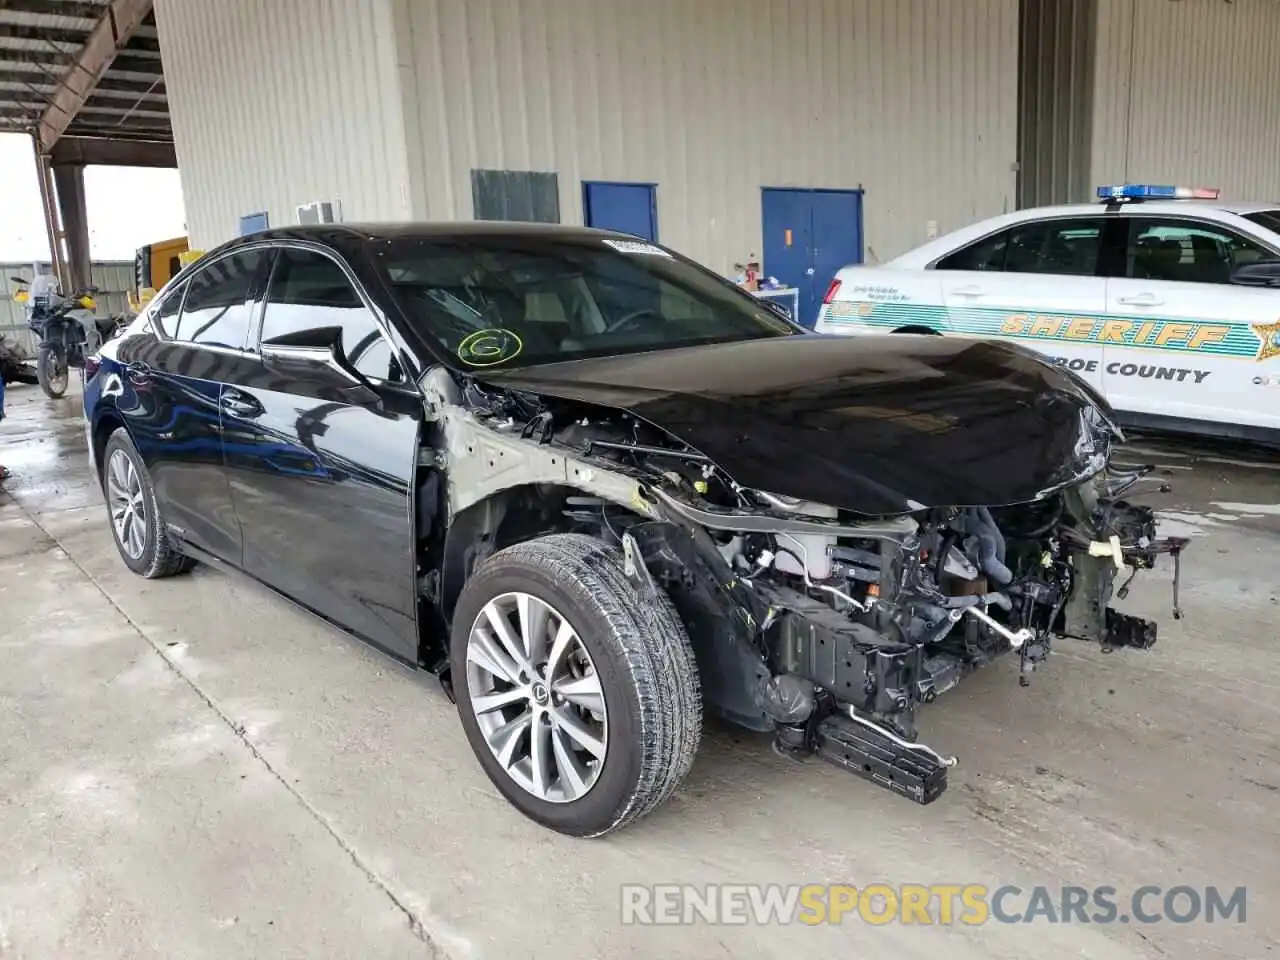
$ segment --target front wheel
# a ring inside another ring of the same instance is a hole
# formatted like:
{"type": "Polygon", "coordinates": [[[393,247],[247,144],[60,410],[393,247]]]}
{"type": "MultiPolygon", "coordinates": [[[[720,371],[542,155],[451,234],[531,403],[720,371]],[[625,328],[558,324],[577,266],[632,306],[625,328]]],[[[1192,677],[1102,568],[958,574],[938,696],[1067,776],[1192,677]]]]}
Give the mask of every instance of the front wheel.
{"type": "Polygon", "coordinates": [[[52,399],[61,398],[66,392],[69,382],[69,368],[65,352],[57,345],[43,342],[38,348],[36,361],[36,373],[39,384],[46,396],[52,399]]]}
{"type": "Polygon", "coordinates": [[[467,737],[489,779],[522,814],[547,827],[572,836],[593,837],[609,833],[649,813],[667,799],[690,768],[701,735],[701,703],[696,665],[686,632],[665,595],[642,597],[623,574],[620,551],[588,536],[566,534],[543,537],[507,548],[485,561],[464,587],[455,610],[451,638],[451,669],[458,710],[467,737]]]}

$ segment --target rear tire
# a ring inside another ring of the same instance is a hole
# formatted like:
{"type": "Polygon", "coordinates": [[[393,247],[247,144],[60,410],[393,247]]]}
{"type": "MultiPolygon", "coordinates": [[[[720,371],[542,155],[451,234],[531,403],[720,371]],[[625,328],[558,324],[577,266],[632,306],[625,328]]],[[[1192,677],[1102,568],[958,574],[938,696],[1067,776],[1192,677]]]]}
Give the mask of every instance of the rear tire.
{"type": "Polygon", "coordinates": [[[664,803],[691,767],[701,735],[701,700],[696,663],[685,629],[665,595],[644,598],[623,575],[621,552],[589,536],[565,534],[544,537],[507,548],[486,560],[463,588],[454,612],[451,640],[451,679],[464,731],[487,776],[520,813],[553,830],[578,837],[597,837],[632,823],[664,803]],[[496,614],[511,628],[507,644],[496,647],[501,631],[493,625],[496,614]],[[591,693],[592,713],[581,705],[587,687],[591,693]],[[566,624],[575,639],[557,644],[566,624]],[[548,745],[535,754],[535,735],[548,745]],[[572,674],[562,666],[579,664],[572,674]],[[506,699],[500,710],[489,705],[506,699]],[[515,673],[508,682],[498,674],[515,673]]]}
{"type": "Polygon", "coordinates": [[[69,370],[64,353],[56,347],[49,344],[43,344],[38,347],[36,362],[36,373],[38,382],[46,396],[51,399],[59,399],[64,395],[69,384],[69,370]]]}
{"type": "Polygon", "coordinates": [[[171,541],[144,463],[124,427],[118,427],[108,439],[102,457],[102,484],[112,531],[121,558],[134,573],[149,579],[165,578],[190,570],[194,565],[194,561],[180,553],[171,541]]]}

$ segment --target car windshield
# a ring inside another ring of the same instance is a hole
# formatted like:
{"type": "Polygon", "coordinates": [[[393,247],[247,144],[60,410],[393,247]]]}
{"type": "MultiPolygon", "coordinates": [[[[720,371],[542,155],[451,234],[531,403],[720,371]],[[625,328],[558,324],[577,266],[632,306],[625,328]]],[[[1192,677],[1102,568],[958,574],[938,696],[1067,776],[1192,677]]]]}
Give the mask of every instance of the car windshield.
{"type": "Polygon", "coordinates": [[[1277,234],[1280,234],[1280,210],[1265,210],[1244,214],[1245,218],[1250,220],[1277,234]]]}
{"type": "Polygon", "coordinates": [[[375,240],[370,253],[405,315],[438,343],[445,356],[467,368],[517,367],[600,356],[791,335],[803,333],[746,292],[650,243],[591,235],[560,237],[544,235],[375,240]]]}

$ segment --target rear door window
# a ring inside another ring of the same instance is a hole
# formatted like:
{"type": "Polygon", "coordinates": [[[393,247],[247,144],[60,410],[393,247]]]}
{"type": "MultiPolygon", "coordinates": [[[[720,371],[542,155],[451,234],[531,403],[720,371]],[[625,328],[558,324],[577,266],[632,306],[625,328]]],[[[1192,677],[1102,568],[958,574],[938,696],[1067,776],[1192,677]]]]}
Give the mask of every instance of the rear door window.
{"type": "Polygon", "coordinates": [[[1097,275],[1105,221],[1101,216],[1095,217],[1043,220],[1020,224],[976,242],[943,258],[935,266],[939,270],[994,271],[1000,272],[1093,277],[1097,275]]]}
{"type": "Polygon", "coordinates": [[[165,295],[150,313],[150,319],[154,327],[163,336],[172,338],[177,328],[177,319],[181,306],[187,283],[183,284],[165,295]]]}

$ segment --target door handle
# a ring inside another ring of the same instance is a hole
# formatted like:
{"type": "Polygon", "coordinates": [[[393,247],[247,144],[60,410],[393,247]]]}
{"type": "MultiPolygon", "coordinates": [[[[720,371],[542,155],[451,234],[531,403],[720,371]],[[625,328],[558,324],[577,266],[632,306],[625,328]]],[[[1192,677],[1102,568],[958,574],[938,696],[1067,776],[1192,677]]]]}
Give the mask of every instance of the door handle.
{"type": "Polygon", "coordinates": [[[1161,305],[1164,301],[1151,293],[1142,293],[1130,296],[1117,298],[1117,302],[1122,304],[1140,306],[1156,306],[1161,305]]]}
{"type": "Polygon", "coordinates": [[[954,295],[966,297],[979,297],[985,294],[984,289],[976,285],[966,286],[955,288],[951,291],[954,295]]]}
{"type": "Polygon", "coordinates": [[[254,398],[235,392],[225,392],[220,399],[220,405],[222,409],[236,416],[247,418],[253,418],[261,415],[264,411],[263,406],[254,398]]]}

